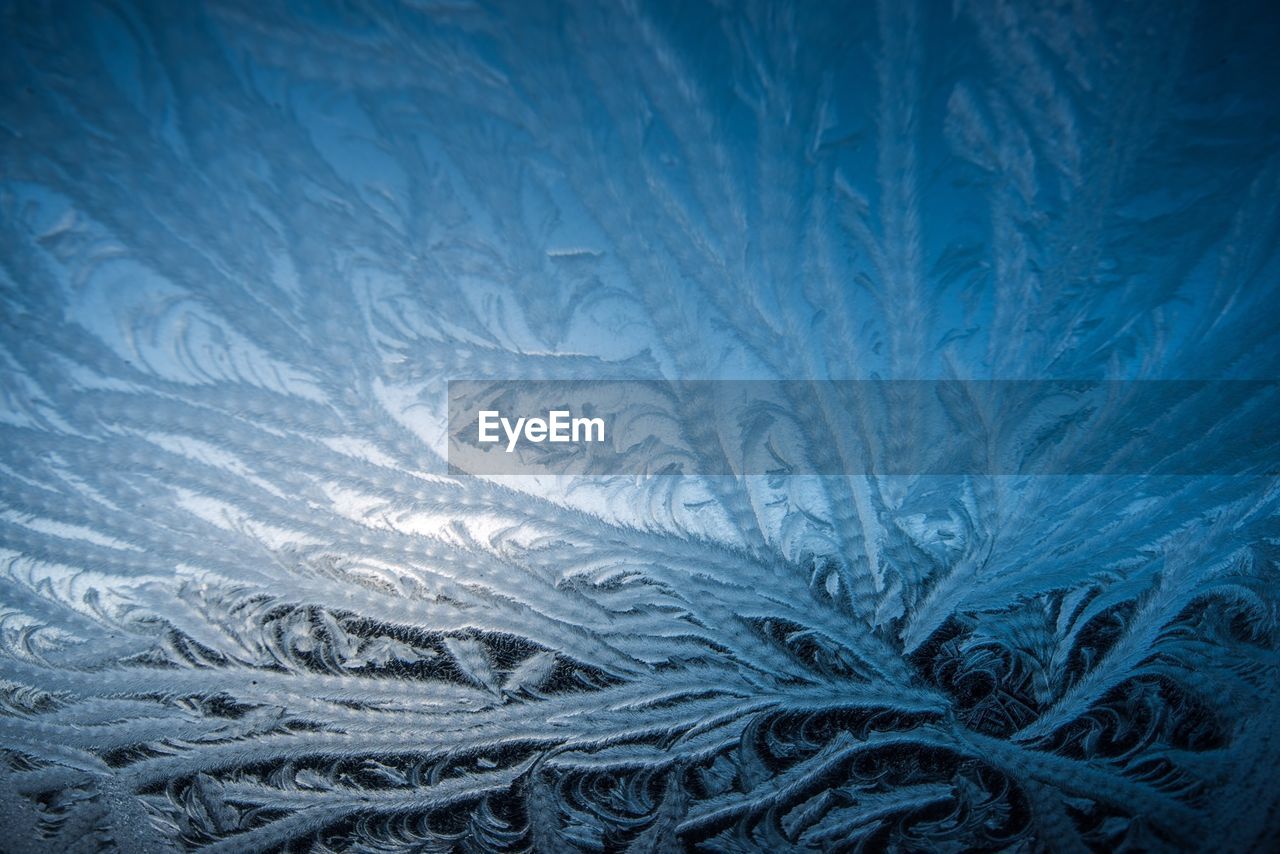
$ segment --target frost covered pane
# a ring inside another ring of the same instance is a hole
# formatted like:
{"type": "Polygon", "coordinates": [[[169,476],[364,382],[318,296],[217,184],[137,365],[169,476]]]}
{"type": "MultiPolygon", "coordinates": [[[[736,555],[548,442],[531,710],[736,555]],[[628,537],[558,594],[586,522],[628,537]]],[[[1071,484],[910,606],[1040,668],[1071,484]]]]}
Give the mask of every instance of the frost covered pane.
{"type": "MultiPolygon", "coordinates": [[[[446,380],[656,380],[1275,380],[1280,374],[1278,15],[1261,3],[1194,6],[1021,2],[839,4],[39,2],[0,2],[0,781],[0,847],[34,850],[975,850],[1259,850],[1280,835],[1280,653],[1274,476],[968,476],[454,477],[445,463],[446,380]]],[[[828,400],[801,413],[804,446],[836,458],[893,450],[894,430],[870,442],[853,415],[828,400]]],[[[736,470],[767,416],[732,421],[706,406],[723,439],[705,471],[736,470]]],[[[1226,454],[1194,400],[1168,415],[1197,453],[1226,454]]],[[[1242,406],[1232,425],[1273,430],[1274,412],[1242,406]]]]}

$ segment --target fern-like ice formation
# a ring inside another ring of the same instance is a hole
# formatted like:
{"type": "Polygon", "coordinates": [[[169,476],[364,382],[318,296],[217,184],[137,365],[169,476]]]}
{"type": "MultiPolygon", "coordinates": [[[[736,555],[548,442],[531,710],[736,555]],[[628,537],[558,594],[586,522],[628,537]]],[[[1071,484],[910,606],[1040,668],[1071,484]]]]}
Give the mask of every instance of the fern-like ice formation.
{"type": "MultiPolygon", "coordinates": [[[[1278,355],[1277,27],[1262,4],[1091,4],[1084,0],[853,3],[313,3],[11,2],[0,3],[0,566],[0,822],[5,850],[872,850],[1163,850],[1255,851],[1280,836],[1276,485],[1271,477],[717,477],[491,479],[449,477],[440,454],[447,378],[1276,378],[1278,355]]],[[[854,459],[862,446],[848,416],[828,407],[796,414],[815,452],[854,459]]],[[[748,443],[753,424],[719,422],[730,459],[748,443]]],[[[1222,452],[1192,431],[1188,453],[1222,452]]]]}

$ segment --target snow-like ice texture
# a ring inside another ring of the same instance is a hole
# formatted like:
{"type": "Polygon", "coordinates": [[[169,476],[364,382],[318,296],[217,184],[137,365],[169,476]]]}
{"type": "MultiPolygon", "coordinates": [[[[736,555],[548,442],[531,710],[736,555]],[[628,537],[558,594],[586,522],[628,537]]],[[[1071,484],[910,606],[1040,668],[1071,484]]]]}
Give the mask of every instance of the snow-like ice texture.
{"type": "MultiPolygon", "coordinates": [[[[1277,484],[1271,476],[451,478],[441,456],[447,378],[1277,378],[1280,31],[1271,4],[1030,2],[726,3],[407,1],[321,4],[3,0],[0,22],[0,847],[10,851],[157,850],[912,850],[1260,850],[1280,835],[1277,484]]],[[[776,417],[797,417],[819,453],[862,454],[855,418],[831,407],[797,413],[709,414],[731,461],[776,417]]],[[[1150,429],[1186,431],[1189,454],[1230,454],[1197,430],[1194,404],[1150,429]]],[[[1241,412],[1267,430],[1274,411],[1241,412]]]]}

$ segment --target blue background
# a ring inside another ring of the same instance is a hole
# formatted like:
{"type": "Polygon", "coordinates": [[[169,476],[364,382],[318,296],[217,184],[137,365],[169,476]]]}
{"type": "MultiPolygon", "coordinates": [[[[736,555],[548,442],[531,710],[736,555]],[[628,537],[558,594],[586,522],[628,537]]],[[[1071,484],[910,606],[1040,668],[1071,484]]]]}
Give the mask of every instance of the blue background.
{"type": "MultiPolygon", "coordinates": [[[[1268,477],[449,478],[444,461],[446,379],[1273,379],[1277,378],[1280,22],[1268,3],[486,3],[410,0],[401,3],[0,2],[0,728],[0,824],[16,848],[288,850],[970,850],[1260,850],[1280,833],[1276,484],[1268,477]]],[[[836,410],[806,424],[808,441],[845,449],[857,436],[855,415],[836,410]]],[[[759,438],[759,423],[719,420],[730,462],[759,438]]],[[[1269,430],[1275,415],[1259,405],[1239,417],[1269,430]]],[[[1188,436],[1210,412],[1175,413],[1188,436]]]]}

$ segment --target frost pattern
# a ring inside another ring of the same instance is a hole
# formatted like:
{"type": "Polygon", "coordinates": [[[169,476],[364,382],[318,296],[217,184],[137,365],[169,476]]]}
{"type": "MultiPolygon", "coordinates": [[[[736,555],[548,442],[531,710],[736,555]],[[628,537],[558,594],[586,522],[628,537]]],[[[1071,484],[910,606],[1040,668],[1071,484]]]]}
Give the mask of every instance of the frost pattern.
{"type": "MultiPolygon", "coordinates": [[[[355,4],[155,3],[3,3],[0,117],[0,821],[10,850],[681,850],[1159,850],[1258,850],[1280,833],[1276,482],[1271,478],[746,478],[494,480],[448,478],[439,455],[446,378],[1270,378],[1278,376],[1276,15],[1242,4],[1007,2],[699,5],[416,2],[355,4]]],[[[814,453],[859,454],[856,430],[834,409],[801,413],[814,453]]],[[[732,460],[754,428],[725,424],[732,460]]]]}

